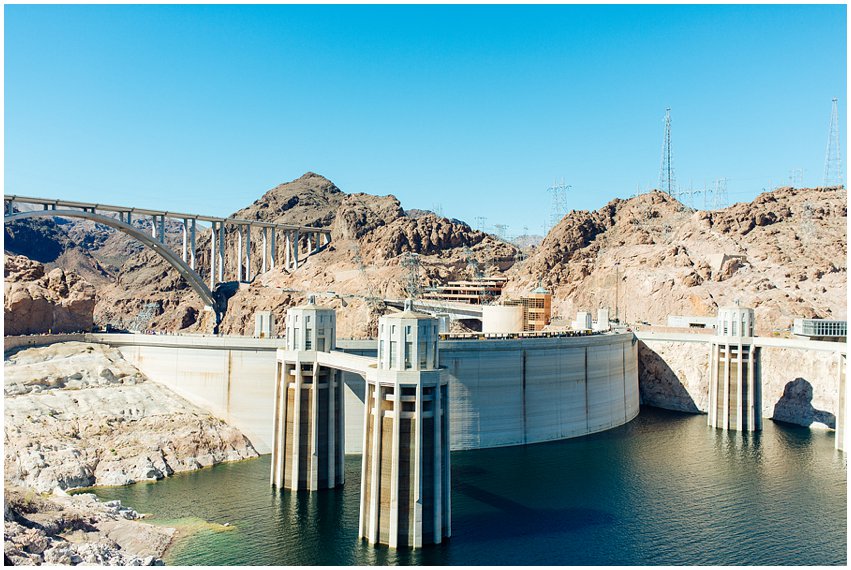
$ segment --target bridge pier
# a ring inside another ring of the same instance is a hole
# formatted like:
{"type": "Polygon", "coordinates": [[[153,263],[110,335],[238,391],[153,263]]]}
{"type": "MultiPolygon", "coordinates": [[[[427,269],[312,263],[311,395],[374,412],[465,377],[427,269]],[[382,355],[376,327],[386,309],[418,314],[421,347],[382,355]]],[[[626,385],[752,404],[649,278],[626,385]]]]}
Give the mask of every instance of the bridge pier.
{"type": "Polygon", "coordinates": [[[245,279],[246,283],[251,281],[251,264],[250,262],[251,258],[250,254],[251,246],[251,226],[249,225],[245,228],[246,230],[245,257],[244,261],[245,267],[244,266],[245,279]]]}
{"type": "Polygon", "coordinates": [[[761,374],[759,364],[759,349],[753,345],[754,311],[749,308],[742,308],[738,306],[719,309],[717,335],[711,342],[710,359],[710,376],[708,418],[708,425],[724,430],[755,431],[762,429],[762,418],[761,411],[762,403],[761,374]]]}
{"type": "Polygon", "coordinates": [[[267,257],[268,245],[267,247],[268,228],[263,226],[262,231],[262,267],[261,272],[266,274],[267,268],[267,257]]]}
{"type": "Polygon", "coordinates": [[[242,246],[243,240],[244,226],[239,225],[241,226],[237,226],[237,253],[236,257],[237,263],[237,282],[243,282],[242,263],[242,246]]]}
{"type": "Polygon", "coordinates": [[[190,268],[195,271],[196,267],[196,220],[193,218],[191,222],[190,254],[190,268]]]}
{"type": "Polygon", "coordinates": [[[211,291],[215,288],[216,280],[215,281],[216,271],[216,224],[211,222],[210,257],[210,273],[209,282],[211,291]]]}
{"type": "Polygon", "coordinates": [[[274,270],[276,263],[277,250],[276,247],[276,229],[272,227],[271,231],[270,252],[270,269],[274,270]]]}
{"type": "Polygon", "coordinates": [[[294,490],[316,490],[335,487],[344,484],[344,384],[341,371],[319,365],[318,356],[335,348],[335,310],[318,307],[312,296],[308,304],[288,310],[286,320],[286,335],[287,349],[278,353],[277,371],[275,388],[273,442],[271,480],[272,486],[294,490]]]}
{"type": "Polygon", "coordinates": [[[293,237],[293,261],[292,269],[296,271],[299,267],[299,231],[295,229],[293,237]]]}

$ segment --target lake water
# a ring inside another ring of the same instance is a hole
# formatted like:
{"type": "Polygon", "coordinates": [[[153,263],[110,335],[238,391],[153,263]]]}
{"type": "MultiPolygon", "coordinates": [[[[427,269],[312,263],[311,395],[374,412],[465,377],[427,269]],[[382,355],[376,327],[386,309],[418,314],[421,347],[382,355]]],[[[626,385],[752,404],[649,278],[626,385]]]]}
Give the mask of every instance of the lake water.
{"type": "Polygon", "coordinates": [[[95,489],[102,500],[117,499],[139,511],[154,514],[147,522],[179,527],[180,535],[165,557],[168,564],[359,565],[384,564],[472,565],[529,564],[574,565],[843,565],[847,563],[846,458],[834,449],[834,433],[765,422],[764,431],[754,434],[726,433],[706,427],[706,417],[645,408],[631,423],[604,433],[569,440],[526,446],[452,453],[452,538],[446,543],[413,551],[369,546],[357,537],[361,456],[346,456],[346,486],[336,490],[296,494],[269,487],[270,456],[179,475],[156,483],[95,489]]]}

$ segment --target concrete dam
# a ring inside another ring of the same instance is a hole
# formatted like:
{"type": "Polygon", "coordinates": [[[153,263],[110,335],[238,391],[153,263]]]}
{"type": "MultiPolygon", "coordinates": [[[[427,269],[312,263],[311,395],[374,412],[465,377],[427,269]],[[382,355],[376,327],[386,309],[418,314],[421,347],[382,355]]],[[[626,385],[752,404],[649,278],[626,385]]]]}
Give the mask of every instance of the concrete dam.
{"type": "MultiPolygon", "coordinates": [[[[526,444],[581,436],[619,426],[632,420],[639,412],[637,341],[632,333],[568,337],[439,341],[440,365],[447,370],[449,380],[450,450],[460,450],[526,444]]],[[[243,431],[260,453],[272,452],[276,363],[276,350],[285,346],[284,340],[237,337],[119,334],[86,334],[86,340],[116,346],[128,360],[153,379],[243,431]]],[[[345,453],[360,454],[363,446],[365,378],[352,372],[343,372],[344,388],[345,453]]],[[[377,357],[376,341],[337,340],[336,349],[353,355],[377,357]]]]}

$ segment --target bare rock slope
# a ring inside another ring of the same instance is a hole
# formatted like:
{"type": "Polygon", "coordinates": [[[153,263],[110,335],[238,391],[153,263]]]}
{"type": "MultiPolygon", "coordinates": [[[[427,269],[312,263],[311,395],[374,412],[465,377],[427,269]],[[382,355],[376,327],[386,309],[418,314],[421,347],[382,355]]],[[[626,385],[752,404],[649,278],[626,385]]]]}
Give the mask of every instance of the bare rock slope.
{"type": "Polygon", "coordinates": [[[42,264],[22,256],[6,256],[4,267],[4,326],[6,335],[43,333],[50,331],[57,333],[83,331],[90,330],[93,323],[93,313],[95,305],[95,288],[75,273],[56,268],[47,273],[42,264]]]}
{"type": "Polygon", "coordinates": [[[763,333],[788,327],[795,317],[846,318],[847,248],[847,212],[844,188],[791,189],[783,188],[761,194],[751,203],[739,203],[718,211],[690,211],[666,194],[657,191],[627,200],[615,200],[595,212],[577,211],[570,213],[551,231],[533,256],[510,271],[509,291],[527,290],[539,281],[554,292],[556,312],[571,317],[577,310],[593,310],[600,306],[617,307],[621,319],[664,324],[669,314],[714,315],[718,307],[737,301],[756,309],[758,330],[763,333]]]}
{"type": "Polygon", "coordinates": [[[175,529],[137,522],[141,515],[133,510],[122,506],[120,501],[99,502],[93,494],[70,496],[60,492],[48,497],[36,495],[31,491],[6,483],[4,490],[4,549],[5,561],[17,565],[86,565],[119,566],[162,565],[161,557],[175,534],[175,529]]]}
{"type": "Polygon", "coordinates": [[[4,365],[5,418],[5,481],[42,492],[100,485],[119,485],[162,478],[177,472],[191,470],[221,462],[256,457],[258,453],[240,432],[179,397],[163,386],[149,381],[134,367],[125,361],[117,350],[100,345],[72,342],[24,350],[10,357],[4,365]]]}

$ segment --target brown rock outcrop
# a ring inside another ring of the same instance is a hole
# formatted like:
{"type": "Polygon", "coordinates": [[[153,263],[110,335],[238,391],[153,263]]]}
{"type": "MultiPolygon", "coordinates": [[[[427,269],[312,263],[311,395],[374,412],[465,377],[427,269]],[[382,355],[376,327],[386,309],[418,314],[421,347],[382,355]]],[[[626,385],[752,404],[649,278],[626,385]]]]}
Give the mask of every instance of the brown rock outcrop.
{"type": "Polygon", "coordinates": [[[6,335],[74,332],[91,330],[93,323],[93,314],[95,303],[95,290],[91,285],[74,273],[57,268],[45,274],[44,266],[23,256],[6,256],[4,268],[5,283],[4,324],[6,335]]]}
{"type": "Polygon", "coordinates": [[[847,241],[846,230],[847,213],[844,189],[832,188],[801,189],[783,188],[761,194],[751,203],[739,203],[719,211],[690,211],[666,194],[657,191],[627,200],[614,200],[597,212],[573,211],[553,229],[536,252],[509,272],[508,292],[520,292],[535,286],[539,280],[555,294],[554,311],[570,318],[576,311],[608,306],[629,322],[645,321],[664,325],[669,314],[714,315],[719,306],[732,304],[736,299],[756,309],[758,332],[788,328],[795,317],[846,318],[847,241]]]}

